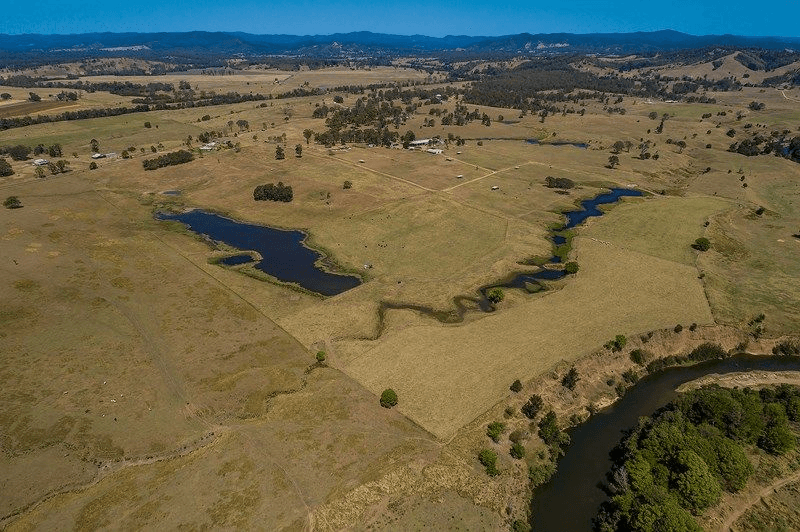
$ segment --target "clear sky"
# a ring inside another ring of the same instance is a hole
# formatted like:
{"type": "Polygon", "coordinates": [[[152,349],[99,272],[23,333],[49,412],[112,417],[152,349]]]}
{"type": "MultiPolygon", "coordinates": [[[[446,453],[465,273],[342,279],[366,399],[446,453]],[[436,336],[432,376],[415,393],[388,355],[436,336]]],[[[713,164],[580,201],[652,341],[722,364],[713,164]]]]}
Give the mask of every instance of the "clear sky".
{"type": "Polygon", "coordinates": [[[41,0],[32,3],[6,0],[0,8],[0,33],[83,33],[99,31],[125,32],[192,31],[240,31],[263,34],[325,34],[355,31],[436,36],[455,35],[480,35],[493,36],[520,33],[577,33],[645,31],[672,29],[697,35],[724,33],[761,36],[800,36],[800,0],[781,0],[764,4],[750,0],[674,0],[670,1],[514,0],[495,2],[487,0],[434,1],[330,0],[193,0],[111,0],[98,2],[41,0]]]}

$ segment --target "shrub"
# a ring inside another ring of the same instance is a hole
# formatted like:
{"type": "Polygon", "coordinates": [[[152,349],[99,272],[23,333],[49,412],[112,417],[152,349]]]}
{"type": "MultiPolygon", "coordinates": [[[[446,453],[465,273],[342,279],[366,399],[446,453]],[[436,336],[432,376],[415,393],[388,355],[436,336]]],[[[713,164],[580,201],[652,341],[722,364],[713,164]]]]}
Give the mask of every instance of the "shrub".
{"type": "Polygon", "coordinates": [[[14,174],[13,168],[11,166],[5,159],[0,158],[0,177],[10,176],[14,174]]]}
{"type": "Polygon", "coordinates": [[[708,342],[700,345],[691,351],[687,356],[689,360],[696,361],[703,361],[713,359],[721,359],[727,357],[727,353],[721,345],[714,343],[708,342]]]}
{"type": "Polygon", "coordinates": [[[531,529],[529,524],[526,521],[519,519],[513,521],[511,528],[512,532],[530,532],[531,529]]]}
{"type": "Polygon", "coordinates": [[[344,180],[342,188],[346,190],[352,188],[352,182],[348,180],[344,180]]]}
{"type": "Polygon", "coordinates": [[[326,359],[326,353],[323,351],[318,351],[316,354],[316,358],[317,362],[321,363],[325,361],[326,359]]]}
{"type": "Polygon", "coordinates": [[[496,304],[500,302],[504,299],[504,294],[503,290],[499,287],[495,287],[490,289],[487,293],[487,299],[493,303],[496,304]]]}
{"type": "Polygon", "coordinates": [[[504,409],[504,416],[508,419],[513,417],[516,413],[516,409],[511,406],[509,406],[504,409]]]}
{"type": "Polygon", "coordinates": [[[632,384],[636,383],[638,381],[639,377],[636,371],[632,369],[630,369],[626,371],[622,374],[623,379],[627,382],[627,383],[632,384]]]}
{"type": "Polygon", "coordinates": [[[149,121],[145,121],[147,122],[144,122],[144,127],[147,128],[151,128],[151,123],[149,121]]]}
{"type": "Polygon", "coordinates": [[[623,335],[616,335],[614,339],[608,342],[603,346],[607,349],[609,349],[613,352],[617,352],[622,350],[625,346],[627,342],[627,338],[623,335]]]}
{"type": "Polygon", "coordinates": [[[500,437],[506,428],[505,424],[501,422],[495,421],[488,424],[487,429],[487,436],[489,437],[496,443],[500,442],[500,437]]]}
{"type": "Polygon", "coordinates": [[[683,327],[681,324],[677,324],[674,328],[674,332],[676,333],[680,333],[683,329],[683,327]]]}
{"type": "Polygon", "coordinates": [[[510,450],[510,454],[513,458],[518,459],[522,459],[525,455],[525,447],[519,443],[513,443],[510,450]]]}
{"type": "Polygon", "coordinates": [[[486,472],[491,476],[499,475],[499,471],[496,466],[497,456],[495,452],[490,449],[482,449],[478,455],[478,459],[485,468],[486,472]]]}
{"type": "Polygon", "coordinates": [[[561,381],[561,384],[568,389],[573,390],[580,379],[577,369],[573,366],[564,376],[561,381]]]}
{"type": "Polygon", "coordinates": [[[89,170],[94,170],[98,168],[98,166],[96,162],[92,161],[89,166],[89,170]]]}
{"type": "Polygon", "coordinates": [[[15,209],[23,207],[21,202],[17,196],[9,196],[3,203],[4,206],[9,209],[15,209]]]}
{"type": "Polygon", "coordinates": [[[510,390],[516,393],[520,392],[522,390],[523,386],[520,380],[518,379],[514,381],[510,387],[510,390]]]}
{"type": "MultiPolygon", "coordinates": [[[[527,440],[530,436],[528,432],[520,429],[517,429],[510,433],[509,440],[513,443],[520,443],[527,440]]],[[[800,398],[797,399],[800,401],[800,398]]]]}
{"type": "Polygon", "coordinates": [[[691,331],[695,331],[697,328],[697,323],[693,323],[689,326],[689,330],[691,331]]]}
{"type": "Polygon", "coordinates": [[[630,352],[630,357],[631,361],[641,366],[645,363],[646,359],[649,358],[649,354],[647,351],[640,349],[636,349],[630,352]]]}
{"type": "Polygon", "coordinates": [[[800,342],[790,340],[786,340],[773,347],[772,353],[776,355],[789,356],[795,356],[800,355],[800,342]]]}
{"type": "Polygon", "coordinates": [[[533,394],[529,399],[521,408],[522,413],[529,419],[534,420],[542,409],[544,405],[543,399],[537,394],[533,394]]]}
{"type": "Polygon", "coordinates": [[[391,389],[385,389],[382,393],[380,399],[380,405],[385,408],[391,408],[398,403],[398,399],[397,395],[395,391],[391,389]]]}
{"type": "Polygon", "coordinates": [[[576,261],[571,261],[566,263],[564,267],[564,271],[568,274],[576,274],[579,270],[579,265],[576,261]]]}

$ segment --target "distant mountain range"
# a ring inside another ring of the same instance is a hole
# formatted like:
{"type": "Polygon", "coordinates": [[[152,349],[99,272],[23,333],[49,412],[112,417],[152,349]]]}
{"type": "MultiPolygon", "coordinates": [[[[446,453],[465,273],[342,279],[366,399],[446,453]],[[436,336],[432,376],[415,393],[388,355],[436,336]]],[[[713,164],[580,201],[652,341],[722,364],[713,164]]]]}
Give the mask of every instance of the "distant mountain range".
{"type": "Polygon", "coordinates": [[[523,33],[503,36],[448,36],[439,38],[420,35],[409,36],[362,32],[308,36],[284,35],[259,35],[237,32],[99,33],[64,35],[44,35],[34,34],[12,35],[0,34],[0,50],[6,55],[59,54],[156,56],[221,55],[252,57],[271,55],[299,55],[323,58],[349,57],[380,54],[412,54],[440,52],[544,54],[565,53],[629,54],[713,47],[784,49],[800,50],[800,37],[752,37],[729,35],[696,36],[670,30],[650,32],[577,34],[566,33],[536,34],[523,33]]]}

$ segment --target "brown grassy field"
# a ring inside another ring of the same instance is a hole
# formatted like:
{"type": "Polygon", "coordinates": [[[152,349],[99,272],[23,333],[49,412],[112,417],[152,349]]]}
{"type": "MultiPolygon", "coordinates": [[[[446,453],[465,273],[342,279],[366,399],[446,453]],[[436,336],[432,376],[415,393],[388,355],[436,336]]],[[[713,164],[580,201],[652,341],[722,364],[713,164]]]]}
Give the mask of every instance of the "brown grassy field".
{"type": "MultiPolygon", "coordinates": [[[[717,105],[671,104],[624,98],[627,114],[609,116],[598,102],[588,102],[586,116],[517,117],[514,110],[468,105],[490,115],[493,124],[422,128],[430,107],[422,105],[399,132],[414,131],[418,139],[451,133],[468,139],[465,146],[448,145],[442,154],[360,146],[335,151],[304,141],[303,129],[324,130],[324,121],[310,117],[317,103],[330,102],[332,95],[246,103],[33,126],[0,132],[0,145],[61,143],[73,172],[38,181],[29,162],[12,162],[16,175],[0,179],[0,194],[20,196],[25,208],[0,212],[1,298],[0,343],[3,359],[1,483],[0,516],[11,528],[106,527],[201,527],[306,529],[443,527],[496,528],[507,525],[504,507],[524,498],[525,463],[505,464],[508,474],[488,483],[473,456],[485,438],[484,413],[503,410],[513,379],[535,384],[550,370],[591,357],[599,376],[610,357],[597,349],[618,333],[631,336],[690,323],[741,325],[762,311],[768,336],[795,332],[800,310],[797,207],[800,166],[767,156],[748,158],[727,152],[729,127],[796,128],[798,110],[781,92],[746,88],[737,93],[716,93],[717,105]],[[249,222],[301,229],[343,269],[364,275],[364,285],[326,300],[208,263],[222,253],[176,226],[151,219],[158,208],[206,208],[249,222]],[[560,212],[610,186],[637,186],[650,195],[627,200],[578,229],[571,258],[581,263],[580,273],[535,296],[510,289],[494,314],[467,312],[462,323],[445,325],[413,311],[389,310],[379,332],[378,306],[385,301],[451,309],[452,299],[527,267],[519,262],[551,251],[545,227],[561,220],[560,212]],[[240,148],[201,153],[189,164],[145,172],[141,160],[176,149],[212,129],[240,148]],[[295,199],[289,204],[252,201],[253,187],[278,180],[293,186],[295,199]],[[637,148],[620,153],[618,168],[605,167],[615,140],[637,141],[650,139],[659,160],[639,160],[637,148]],[[91,138],[106,152],[132,149],[132,159],[104,158],[89,172],[91,138]],[[565,195],[543,186],[546,176],[569,177],[578,184],[565,195]],[[396,389],[401,399],[396,410],[381,410],[376,397],[387,386],[396,389]],[[528,138],[589,143],[588,149],[527,144],[528,138]],[[661,136],[652,133],[651,110],[671,115],[661,136]],[[698,236],[708,236],[713,248],[701,256],[688,246],[698,236]],[[286,135],[286,160],[275,160],[275,136],[286,135]],[[327,367],[311,366],[319,348],[328,352],[327,367]],[[752,99],[766,102],[766,110],[754,114],[746,108],[752,99]],[[232,124],[241,118],[250,122],[247,132],[232,124]],[[666,139],[687,141],[683,151],[666,139]],[[494,122],[501,113],[512,123],[494,122]]],[[[405,68],[284,72],[251,70],[232,76],[175,75],[121,79],[139,82],[188,80],[200,90],[277,93],[298,87],[428,79],[426,74],[405,68]]],[[[95,92],[80,105],[100,105],[118,98],[95,92]]],[[[513,503],[513,515],[524,515],[524,504],[513,503]]]]}

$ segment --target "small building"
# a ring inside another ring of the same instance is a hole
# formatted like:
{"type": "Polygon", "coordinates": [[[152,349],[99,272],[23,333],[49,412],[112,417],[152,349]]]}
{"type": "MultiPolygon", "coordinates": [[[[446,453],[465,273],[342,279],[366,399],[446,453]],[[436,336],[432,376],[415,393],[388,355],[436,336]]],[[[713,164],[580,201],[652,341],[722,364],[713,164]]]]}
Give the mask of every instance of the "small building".
{"type": "Polygon", "coordinates": [[[500,187],[496,185],[495,185],[491,187],[491,190],[494,191],[499,190],[500,187]]]}
{"type": "Polygon", "coordinates": [[[456,178],[459,179],[460,179],[464,177],[463,174],[459,174],[461,175],[457,175],[456,178]]]}
{"type": "Polygon", "coordinates": [[[427,138],[428,139],[422,139],[414,140],[409,142],[409,146],[415,146],[413,147],[427,145],[431,143],[431,139],[427,138]]]}
{"type": "Polygon", "coordinates": [[[436,155],[443,153],[443,151],[442,149],[438,149],[430,148],[426,150],[429,153],[436,155]]]}
{"type": "Polygon", "coordinates": [[[33,160],[32,164],[35,166],[44,166],[49,164],[49,161],[45,159],[40,158],[38,159],[33,160]]]}
{"type": "Polygon", "coordinates": [[[101,153],[95,153],[91,155],[92,160],[93,159],[101,159],[106,157],[106,155],[101,153]]]}

